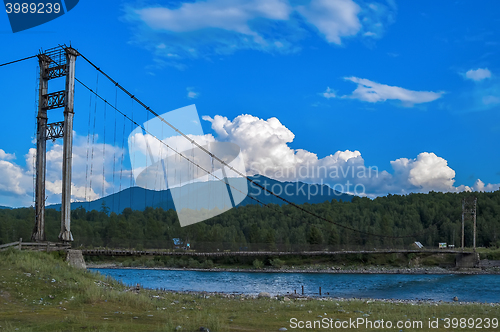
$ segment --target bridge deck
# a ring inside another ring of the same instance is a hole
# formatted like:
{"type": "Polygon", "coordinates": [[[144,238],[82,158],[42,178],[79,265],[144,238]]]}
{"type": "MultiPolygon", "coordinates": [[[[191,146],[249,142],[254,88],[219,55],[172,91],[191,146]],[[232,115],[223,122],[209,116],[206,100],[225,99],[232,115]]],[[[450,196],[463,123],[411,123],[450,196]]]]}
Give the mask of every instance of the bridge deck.
{"type": "Polygon", "coordinates": [[[404,253],[402,254],[417,253],[444,254],[467,254],[472,252],[458,250],[444,249],[412,250],[397,249],[377,250],[369,250],[353,251],[349,250],[337,251],[312,251],[290,252],[266,251],[234,251],[212,252],[178,251],[144,250],[98,249],[87,249],[82,251],[82,255],[93,256],[178,256],[209,257],[238,256],[289,256],[293,255],[312,256],[330,256],[352,254],[383,254],[404,253]]]}

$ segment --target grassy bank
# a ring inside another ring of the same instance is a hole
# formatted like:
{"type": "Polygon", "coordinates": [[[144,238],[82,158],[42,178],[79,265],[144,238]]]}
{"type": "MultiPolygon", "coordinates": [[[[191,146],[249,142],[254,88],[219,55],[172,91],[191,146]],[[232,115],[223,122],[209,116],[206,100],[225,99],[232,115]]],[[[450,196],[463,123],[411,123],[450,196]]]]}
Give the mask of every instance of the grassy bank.
{"type": "MultiPolygon", "coordinates": [[[[486,304],[430,303],[400,303],[393,301],[367,301],[357,300],[343,301],[335,299],[321,300],[316,299],[290,300],[282,298],[275,299],[267,298],[254,299],[250,297],[197,294],[164,293],[151,290],[131,290],[115,281],[87,271],[78,270],[68,266],[58,254],[11,251],[0,252],[0,331],[176,331],[199,331],[201,326],[213,331],[276,331],[285,326],[290,332],[290,319],[294,317],[303,321],[330,318],[341,321],[358,318],[389,321],[423,321],[425,331],[429,319],[464,318],[500,318],[499,306],[486,304]]],[[[440,327],[434,331],[446,331],[443,321],[439,321],[440,327]]],[[[359,331],[370,331],[362,326],[359,331]]]]}
{"type": "Polygon", "coordinates": [[[331,256],[303,256],[299,255],[279,256],[228,256],[205,258],[207,257],[144,256],[128,257],[88,256],[84,258],[88,263],[95,264],[112,263],[118,266],[126,267],[191,268],[195,269],[224,268],[259,269],[265,268],[282,269],[296,269],[300,270],[315,269],[321,270],[333,268],[340,270],[364,267],[401,268],[428,267],[454,267],[455,255],[451,254],[408,253],[410,254],[396,253],[392,254],[354,254],[331,256]]]}

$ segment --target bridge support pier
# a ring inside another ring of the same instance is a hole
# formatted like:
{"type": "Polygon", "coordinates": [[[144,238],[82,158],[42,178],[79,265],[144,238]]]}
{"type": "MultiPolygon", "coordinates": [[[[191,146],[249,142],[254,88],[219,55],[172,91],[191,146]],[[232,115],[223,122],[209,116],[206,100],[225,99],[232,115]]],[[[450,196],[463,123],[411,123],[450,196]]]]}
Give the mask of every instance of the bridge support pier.
{"type": "Polygon", "coordinates": [[[474,252],[470,253],[460,253],[456,255],[455,262],[455,266],[458,268],[479,268],[480,259],[479,254],[480,253],[474,252]]]}

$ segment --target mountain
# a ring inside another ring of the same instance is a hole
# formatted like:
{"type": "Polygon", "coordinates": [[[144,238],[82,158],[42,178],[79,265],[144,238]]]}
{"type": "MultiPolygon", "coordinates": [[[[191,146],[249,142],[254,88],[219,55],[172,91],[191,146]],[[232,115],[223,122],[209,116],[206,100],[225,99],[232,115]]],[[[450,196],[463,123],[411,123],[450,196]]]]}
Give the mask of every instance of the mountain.
{"type": "MultiPolygon", "coordinates": [[[[82,207],[87,211],[94,210],[102,210],[103,203],[108,207],[110,212],[120,213],[126,208],[130,208],[133,210],[143,210],[147,207],[151,207],[155,208],[160,207],[166,210],[175,208],[172,196],[178,197],[184,191],[186,199],[196,200],[198,206],[210,205],[210,195],[204,193],[207,187],[207,183],[198,182],[186,185],[181,187],[158,191],[150,190],[139,187],[131,187],[105,197],[89,202],[73,202],[70,207],[74,209],[82,207]]],[[[299,182],[282,182],[258,175],[250,177],[255,182],[276,193],[280,196],[293,203],[298,204],[308,203],[313,204],[320,203],[333,200],[351,201],[354,196],[335,191],[326,185],[310,184],[299,182]]],[[[256,184],[250,183],[244,178],[231,180],[238,183],[235,187],[241,188],[241,185],[248,185],[248,196],[243,199],[237,206],[253,205],[258,204],[257,200],[266,204],[275,204],[279,205],[288,204],[260,188],[256,184]]],[[[54,204],[46,207],[60,210],[61,204],[54,204]]],[[[220,184],[219,180],[212,183],[220,184]]]]}

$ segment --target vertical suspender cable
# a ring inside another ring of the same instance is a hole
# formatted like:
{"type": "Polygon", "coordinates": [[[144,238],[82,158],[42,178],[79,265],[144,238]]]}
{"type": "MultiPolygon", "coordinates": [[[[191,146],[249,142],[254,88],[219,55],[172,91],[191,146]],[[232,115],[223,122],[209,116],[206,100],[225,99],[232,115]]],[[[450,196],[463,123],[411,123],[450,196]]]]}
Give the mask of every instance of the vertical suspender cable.
{"type": "MultiPolygon", "coordinates": [[[[117,119],[117,115],[115,111],[114,114],[114,124],[113,145],[113,159],[112,180],[112,184],[113,188],[112,193],[112,206],[111,211],[115,211],[115,179],[116,159],[116,137],[117,119]]],[[[115,108],[117,108],[117,89],[115,86],[115,108]]]]}
{"type": "MultiPolygon", "coordinates": [[[[96,97],[94,104],[94,113],[93,122],[92,137],[92,141],[91,152],[90,175],[89,188],[91,194],[92,192],[92,187],[93,167],[94,152],[95,142],[95,129],[96,123],[97,103],[97,99],[96,97]]],[[[98,89],[99,73],[97,74],[96,83],[96,94],[98,93],[98,89]]],[[[90,200],[89,202],[89,206],[88,210],[90,210],[90,200]]]]}
{"type": "Polygon", "coordinates": [[[103,116],[104,120],[103,127],[103,147],[102,152],[103,150],[102,157],[103,155],[102,162],[102,186],[101,190],[102,194],[101,193],[102,198],[104,198],[105,192],[105,175],[106,153],[106,107],[106,103],[104,103],[104,109],[103,116]]]}

